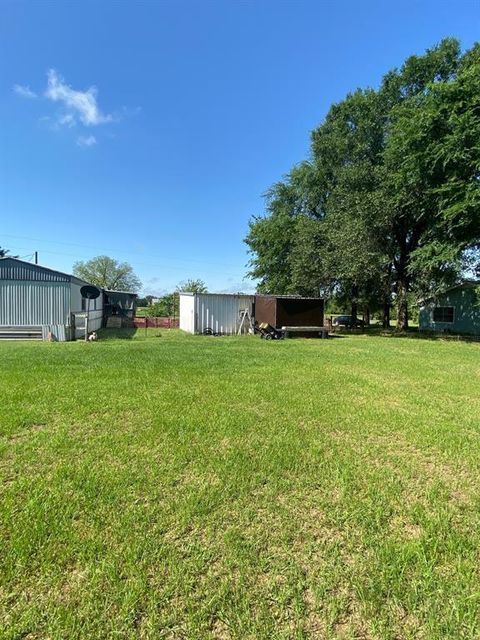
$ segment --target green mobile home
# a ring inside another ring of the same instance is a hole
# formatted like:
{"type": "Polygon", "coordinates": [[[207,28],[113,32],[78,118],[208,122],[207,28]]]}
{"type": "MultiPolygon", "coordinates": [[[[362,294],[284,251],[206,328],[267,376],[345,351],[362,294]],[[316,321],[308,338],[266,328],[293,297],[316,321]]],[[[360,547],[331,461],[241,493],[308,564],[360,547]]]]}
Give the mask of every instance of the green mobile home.
{"type": "Polygon", "coordinates": [[[419,318],[419,330],[426,330],[461,334],[480,335],[480,281],[467,280],[421,303],[419,318]]]}

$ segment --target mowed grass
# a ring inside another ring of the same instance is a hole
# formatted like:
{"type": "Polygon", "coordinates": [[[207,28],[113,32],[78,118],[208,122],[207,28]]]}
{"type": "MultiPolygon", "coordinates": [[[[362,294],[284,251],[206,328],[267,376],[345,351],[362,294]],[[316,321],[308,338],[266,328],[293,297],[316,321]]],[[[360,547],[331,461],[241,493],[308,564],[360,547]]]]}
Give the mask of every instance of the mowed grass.
{"type": "Polygon", "coordinates": [[[359,336],[332,339],[265,342],[258,338],[196,337],[170,331],[138,331],[132,339],[105,339],[96,343],[0,343],[0,576],[0,638],[57,639],[147,638],[190,639],[479,638],[480,568],[480,344],[359,336]]]}

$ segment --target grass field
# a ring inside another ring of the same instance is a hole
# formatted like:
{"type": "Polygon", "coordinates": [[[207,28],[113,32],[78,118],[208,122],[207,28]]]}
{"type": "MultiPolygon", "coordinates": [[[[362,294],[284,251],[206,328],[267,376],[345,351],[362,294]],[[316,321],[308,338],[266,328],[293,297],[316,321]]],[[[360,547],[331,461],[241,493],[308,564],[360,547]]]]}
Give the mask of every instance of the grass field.
{"type": "Polygon", "coordinates": [[[219,338],[186,336],[178,332],[151,330],[146,339],[142,330],[131,339],[106,339],[97,343],[0,343],[0,637],[11,639],[249,639],[408,638],[441,639],[478,638],[480,605],[480,344],[412,339],[353,336],[324,341],[296,340],[268,343],[256,338],[219,338]]]}

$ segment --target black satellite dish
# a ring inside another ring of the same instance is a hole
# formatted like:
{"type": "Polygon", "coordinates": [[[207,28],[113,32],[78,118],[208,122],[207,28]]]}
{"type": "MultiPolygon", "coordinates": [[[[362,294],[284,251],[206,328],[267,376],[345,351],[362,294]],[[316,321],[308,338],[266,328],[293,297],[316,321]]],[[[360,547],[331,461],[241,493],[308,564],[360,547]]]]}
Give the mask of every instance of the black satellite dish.
{"type": "Polygon", "coordinates": [[[85,285],[81,287],[80,292],[82,297],[85,298],[90,299],[94,299],[98,298],[100,294],[100,290],[96,287],[91,285],[85,285]]]}

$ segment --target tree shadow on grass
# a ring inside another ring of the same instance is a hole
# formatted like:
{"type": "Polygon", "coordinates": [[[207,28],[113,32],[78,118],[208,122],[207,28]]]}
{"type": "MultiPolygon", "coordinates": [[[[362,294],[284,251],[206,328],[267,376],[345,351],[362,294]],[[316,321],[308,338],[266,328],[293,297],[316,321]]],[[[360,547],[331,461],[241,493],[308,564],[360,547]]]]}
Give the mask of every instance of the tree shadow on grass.
{"type": "Polygon", "coordinates": [[[120,339],[129,340],[133,339],[138,329],[131,327],[126,327],[124,328],[104,328],[98,331],[98,339],[103,341],[115,339],[116,340],[120,339]]]}
{"type": "Polygon", "coordinates": [[[411,328],[406,331],[398,331],[394,328],[389,329],[377,328],[367,328],[365,333],[373,337],[386,338],[405,338],[417,340],[442,341],[452,341],[475,342],[480,342],[480,336],[477,336],[469,334],[458,334],[443,332],[437,332],[425,330],[420,330],[417,328],[411,328]]]}

